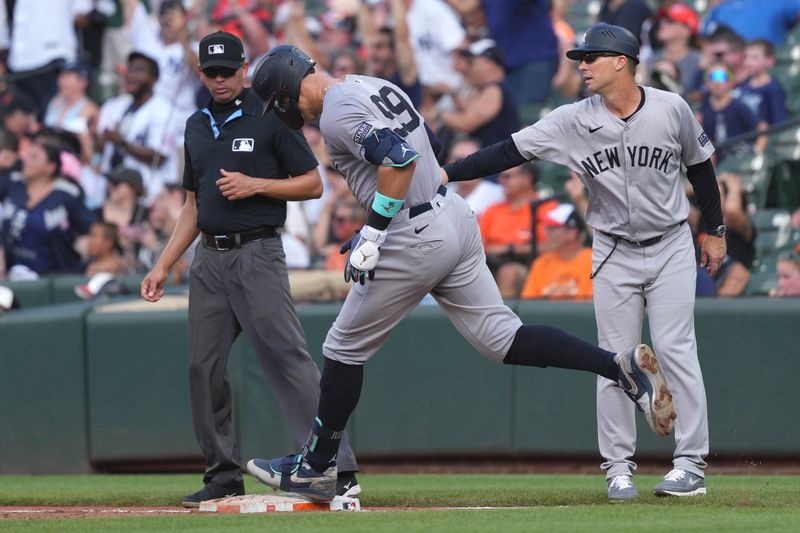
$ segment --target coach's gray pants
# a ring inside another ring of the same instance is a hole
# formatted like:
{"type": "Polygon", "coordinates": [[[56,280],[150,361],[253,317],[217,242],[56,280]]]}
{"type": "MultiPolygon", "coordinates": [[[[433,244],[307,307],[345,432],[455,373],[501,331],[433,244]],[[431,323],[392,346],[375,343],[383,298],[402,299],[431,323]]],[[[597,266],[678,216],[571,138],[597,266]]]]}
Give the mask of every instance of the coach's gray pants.
{"type": "MultiPolygon", "coordinates": [[[[308,353],[305,338],[294,308],[289,286],[284,252],[279,238],[270,238],[245,244],[240,248],[224,251],[213,250],[199,243],[191,269],[188,338],[191,406],[196,437],[207,462],[204,481],[227,485],[241,480],[240,456],[231,420],[232,401],[226,365],[233,342],[243,329],[265,373],[287,422],[298,443],[304,443],[318,409],[320,371],[308,353]]],[[[341,471],[358,470],[355,458],[345,435],[342,441],[337,462],[341,471]]]]}
{"type": "MultiPolygon", "coordinates": [[[[600,346],[611,351],[621,352],[640,342],[645,309],[648,316],[653,347],[666,380],[672,392],[677,416],[674,429],[676,446],[673,458],[674,467],[703,476],[706,465],[704,459],[709,449],[706,397],[697,351],[694,326],[696,267],[693,243],[688,224],[670,229],[662,241],[652,246],[643,248],[620,241],[616,250],[593,281],[595,310],[600,346]]],[[[637,466],[632,460],[636,443],[635,406],[622,391],[605,378],[598,376],[597,399],[598,441],[608,478],[621,474],[631,474],[637,466]]],[[[613,240],[597,231],[593,246],[593,269],[597,267],[612,249],[613,240]]]]}

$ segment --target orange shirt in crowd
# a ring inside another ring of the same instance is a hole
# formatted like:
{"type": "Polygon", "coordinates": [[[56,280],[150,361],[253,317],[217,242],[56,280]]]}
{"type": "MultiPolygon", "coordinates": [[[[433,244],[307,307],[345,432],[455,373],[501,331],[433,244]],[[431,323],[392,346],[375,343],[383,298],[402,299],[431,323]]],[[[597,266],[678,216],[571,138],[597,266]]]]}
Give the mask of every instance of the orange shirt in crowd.
{"type": "MultiPolygon", "coordinates": [[[[479,223],[482,237],[485,246],[497,245],[526,244],[531,242],[531,231],[532,225],[530,204],[525,204],[513,210],[509,203],[504,201],[490,206],[479,219],[479,223]]],[[[539,205],[537,209],[537,243],[547,242],[543,221],[548,212],[558,206],[558,202],[551,200],[539,205]]]]}
{"type": "Polygon", "coordinates": [[[592,281],[590,277],[592,264],[591,262],[592,252],[590,248],[583,248],[579,254],[569,260],[564,260],[557,251],[551,251],[541,254],[534,262],[529,273],[521,294],[522,299],[539,298],[568,299],[591,299],[593,295],[592,281]]]}
{"type": "Polygon", "coordinates": [[[326,257],[325,264],[325,270],[332,271],[343,271],[349,254],[341,254],[339,250],[344,243],[342,243],[334,247],[330,250],[326,257]]]}

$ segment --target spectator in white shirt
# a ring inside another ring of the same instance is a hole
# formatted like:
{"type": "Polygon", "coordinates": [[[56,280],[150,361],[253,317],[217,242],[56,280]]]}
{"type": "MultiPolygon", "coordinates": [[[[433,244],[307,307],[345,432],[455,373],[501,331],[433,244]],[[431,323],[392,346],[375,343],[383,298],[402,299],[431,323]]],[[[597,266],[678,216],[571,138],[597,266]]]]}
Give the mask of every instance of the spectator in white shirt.
{"type": "Polygon", "coordinates": [[[156,60],[138,51],[130,53],[123,83],[127,98],[111,100],[112,110],[101,110],[98,131],[105,153],[102,170],[105,173],[120,165],[136,170],[142,175],[146,191],[146,204],[150,205],[165,185],[179,181],[174,123],[170,118],[171,104],[154,92],[154,86],[159,76],[159,68],[156,60]]]}
{"type": "Polygon", "coordinates": [[[74,62],[77,58],[78,46],[75,28],[76,23],[92,10],[92,0],[16,0],[13,13],[8,63],[9,68],[14,74],[15,82],[19,90],[29,95],[34,100],[41,119],[50,100],[57,93],[57,78],[60,68],[66,63],[74,62]]]}
{"type": "Polygon", "coordinates": [[[158,10],[158,20],[149,15],[140,0],[134,10],[129,27],[131,42],[134,50],[141,51],[157,61],[159,68],[159,77],[154,89],[155,93],[171,103],[171,116],[175,130],[179,133],[178,142],[182,144],[182,136],[186,120],[197,108],[195,97],[200,84],[197,68],[199,61],[197,54],[197,43],[190,41],[187,23],[187,14],[180,0],[162,0],[158,10]]]}

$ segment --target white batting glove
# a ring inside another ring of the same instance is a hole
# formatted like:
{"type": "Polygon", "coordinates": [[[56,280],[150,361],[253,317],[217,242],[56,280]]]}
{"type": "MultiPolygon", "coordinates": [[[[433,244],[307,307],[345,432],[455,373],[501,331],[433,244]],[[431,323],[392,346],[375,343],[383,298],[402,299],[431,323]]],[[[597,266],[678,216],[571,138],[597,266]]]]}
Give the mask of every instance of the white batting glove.
{"type": "Polygon", "coordinates": [[[386,240],[387,232],[378,230],[366,224],[353,238],[342,246],[340,253],[350,252],[345,267],[344,277],[346,282],[356,281],[363,285],[367,279],[374,280],[374,271],[380,256],[380,247],[386,240]]]}

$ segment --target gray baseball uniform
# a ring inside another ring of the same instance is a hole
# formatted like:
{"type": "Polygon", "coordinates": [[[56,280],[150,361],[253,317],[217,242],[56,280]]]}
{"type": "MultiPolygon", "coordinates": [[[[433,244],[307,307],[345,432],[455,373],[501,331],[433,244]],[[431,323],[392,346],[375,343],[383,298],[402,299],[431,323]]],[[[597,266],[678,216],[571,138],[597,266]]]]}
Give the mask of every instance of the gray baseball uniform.
{"type": "Polygon", "coordinates": [[[350,364],[364,364],[381,347],[396,324],[430,291],[458,330],[481,354],[494,361],[502,362],[522,322],[504,303],[486,264],[476,217],[461,197],[440,188],[441,174],[421,118],[400,89],[385,80],[362,76],[347,76],[343,81],[330,87],[325,95],[320,124],[333,163],[345,176],[349,186],[365,209],[370,209],[376,190],[376,166],[365,159],[362,143],[373,129],[391,128],[420,154],[403,208],[394,218],[388,228],[388,237],[382,246],[374,281],[364,285],[354,284],[324,343],[323,352],[327,358],[350,364]],[[421,209],[409,209],[430,202],[430,208],[414,216],[421,209]]]}
{"type": "MultiPolygon", "coordinates": [[[[686,220],[690,209],[684,190],[682,165],[689,166],[706,161],[715,150],[687,104],[679,95],[644,87],[644,105],[625,122],[611,113],[598,95],[570,105],[561,106],[535,124],[511,136],[522,156],[548,160],[567,166],[580,175],[590,194],[586,221],[597,230],[593,246],[593,270],[608,258],[594,279],[594,301],[600,346],[615,352],[640,341],[645,309],[648,315],[653,345],[674,398],[676,410],[674,466],[702,476],[708,449],[708,429],[705,391],[697,355],[693,317],[696,277],[694,247],[686,220]]],[[[597,408],[599,445],[608,478],[634,471],[637,465],[630,460],[635,450],[636,434],[634,408],[623,392],[607,379],[598,376],[597,408]]]]}

